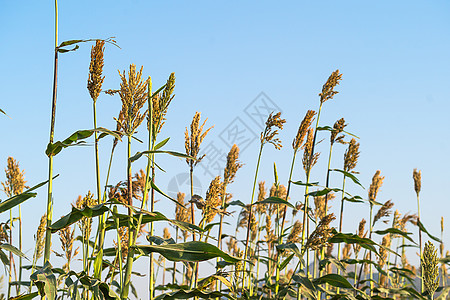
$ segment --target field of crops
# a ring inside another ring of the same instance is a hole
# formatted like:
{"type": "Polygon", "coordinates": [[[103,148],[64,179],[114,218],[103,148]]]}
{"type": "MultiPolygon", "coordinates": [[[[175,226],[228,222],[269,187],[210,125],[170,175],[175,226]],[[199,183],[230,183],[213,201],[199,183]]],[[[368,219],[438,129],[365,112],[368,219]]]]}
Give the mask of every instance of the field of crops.
{"type": "MultiPolygon", "coordinates": [[[[184,149],[168,148],[171,132],[165,132],[168,111],[174,106],[187,104],[177,102],[175,73],[171,73],[163,86],[155,86],[140,66],[130,64],[127,70],[119,71],[120,85],[113,89],[104,89],[104,48],[118,46],[114,38],[58,41],[56,25],[54,63],[52,109],[50,116],[50,134],[45,153],[48,159],[48,180],[28,186],[24,167],[12,156],[5,163],[5,181],[1,182],[4,195],[0,208],[3,217],[0,226],[0,259],[4,267],[2,299],[142,299],[145,293],[151,299],[447,299],[450,289],[448,282],[449,253],[444,246],[444,216],[440,217],[440,234],[432,233],[421,220],[422,172],[418,169],[411,170],[411,186],[417,198],[410,212],[398,211],[391,200],[384,201],[377,198],[385,178],[381,169],[373,174],[371,182],[361,182],[357,170],[360,153],[359,133],[348,130],[345,115],[330,125],[322,125],[321,115],[331,101],[339,101],[339,85],[343,78],[339,70],[334,71],[318,85],[316,106],[305,112],[290,140],[281,140],[280,135],[286,122],[281,112],[273,111],[267,115],[263,130],[257,134],[258,155],[251,161],[241,161],[239,143],[230,147],[222,173],[203,185],[208,187],[205,194],[195,194],[194,177],[207,158],[204,141],[213,127],[213,122],[197,111],[184,129],[184,149]],[[87,46],[91,47],[87,86],[92,104],[92,129],[76,131],[65,139],[56,140],[58,96],[58,57],[87,46]],[[53,214],[54,185],[58,184],[54,166],[60,154],[87,143],[92,144],[95,166],[85,167],[95,172],[95,190],[82,193],[61,217],[53,214]],[[38,195],[46,195],[47,205],[35,231],[34,250],[31,255],[24,250],[24,231],[30,231],[21,209],[38,195]],[[162,157],[185,161],[185,170],[189,175],[189,191],[178,191],[176,198],[159,183],[158,178],[176,175],[160,164],[162,157]],[[121,109],[115,117],[116,128],[106,128],[98,123],[97,99],[111,96],[121,100],[121,109]],[[249,189],[251,197],[247,199],[230,192],[244,165],[255,166],[249,189]],[[266,155],[268,149],[289,149],[291,165],[281,168],[274,157],[266,155]],[[111,182],[111,168],[115,161],[125,162],[123,181],[111,182]],[[368,211],[353,225],[352,206],[366,204],[368,211]],[[273,164],[273,173],[261,174],[261,163],[273,164]],[[173,207],[173,216],[161,213],[161,206],[173,207]],[[111,145],[108,153],[99,151],[99,143],[111,145]],[[127,148],[126,158],[116,154],[119,147],[127,148]],[[360,187],[365,194],[352,194],[352,187],[360,187]],[[311,176],[313,168],[323,181],[311,176]],[[278,169],[289,170],[288,174],[279,174],[278,169]],[[147,166],[142,169],[136,166],[139,162],[147,166]],[[340,148],[344,157],[336,158],[340,148]],[[146,285],[135,284],[137,278],[146,285]],[[319,144],[326,153],[317,149],[319,144]],[[351,233],[343,229],[352,227],[351,233]],[[335,185],[337,177],[341,184],[335,185]]],[[[8,122],[8,110],[0,106],[0,116],[8,122]]]]}

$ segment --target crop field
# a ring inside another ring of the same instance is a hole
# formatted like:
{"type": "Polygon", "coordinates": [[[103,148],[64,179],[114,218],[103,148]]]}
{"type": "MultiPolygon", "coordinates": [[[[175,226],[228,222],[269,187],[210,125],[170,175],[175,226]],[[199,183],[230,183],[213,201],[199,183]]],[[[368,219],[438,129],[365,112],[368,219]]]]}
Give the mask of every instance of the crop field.
{"type": "MultiPolygon", "coordinates": [[[[214,129],[214,122],[198,109],[183,129],[184,138],[167,130],[168,114],[175,106],[187,107],[175,96],[179,82],[172,72],[161,85],[156,85],[141,66],[132,63],[118,74],[119,84],[109,90],[104,87],[105,50],[119,48],[115,38],[58,41],[58,22],[56,13],[55,40],[49,139],[44,143],[48,169],[39,171],[47,180],[32,183],[26,175],[37,170],[30,170],[11,154],[2,164],[5,171],[0,204],[0,260],[4,267],[1,299],[179,299],[448,299],[450,290],[448,271],[450,256],[444,245],[445,210],[436,210],[435,220],[440,223],[440,232],[433,232],[420,216],[423,200],[422,170],[411,167],[410,187],[415,196],[408,211],[399,211],[392,200],[378,197],[386,178],[381,169],[370,174],[371,182],[363,182],[358,171],[361,138],[357,128],[349,126],[345,118],[353,113],[349,109],[338,113],[343,116],[330,125],[321,120],[329,104],[340,100],[340,84],[346,80],[339,69],[334,70],[321,82],[317,82],[316,98],[300,120],[286,120],[282,111],[274,110],[264,115],[264,123],[251,146],[258,150],[253,158],[242,160],[242,150],[247,144],[237,142],[228,148],[217,176],[201,184],[206,190],[198,193],[198,174],[207,170],[205,163],[213,153],[205,151],[207,138],[214,129]],[[93,109],[84,113],[91,118],[92,129],[79,129],[59,140],[58,128],[59,59],[85,47],[91,51],[86,85],[93,109]],[[93,190],[83,192],[74,181],[71,187],[80,196],[65,204],[64,215],[54,214],[54,190],[65,171],[64,167],[54,168],[62,155],[87,145],[93,159],[88,162],[71,157],[74,165],[82,165],[92,182],[93,190]],[[106,128],[98,121],[105,113],[96,106],[103,98],[120,100],[120,111],[113,115],[115,128],[106,128]],[[183,161],[186,187],[170,191],[160,183],[162,178],[174,178],[181,170],[165,168],[169,160],[183,161]],[[38,228],[31,228],[22,212],[38,196],[46,198],[46,206],[34,212],[41,218],[38,228]],[[244,164],[251,172],[244,196],[232,187],[242,179],[241,172],[244,164]],[[26,251],[24,241],[33,231],[33,251],[26,251]],[[281,166],[277,154],[282,148],[290,164],[281,166]],[[296,132],[286,132],[286,122],[296,122],[296,132]],[[355,213],[355,206],[368,208],[363,214],[355,213]],[[119,181],[112,174],[122,174],[119,181]]],[[[9,110],[2,106],[0,112],[3,124],[10,122],[9,110]]],[[[31,146],[29,151],[40,151],[31,146]]]]}

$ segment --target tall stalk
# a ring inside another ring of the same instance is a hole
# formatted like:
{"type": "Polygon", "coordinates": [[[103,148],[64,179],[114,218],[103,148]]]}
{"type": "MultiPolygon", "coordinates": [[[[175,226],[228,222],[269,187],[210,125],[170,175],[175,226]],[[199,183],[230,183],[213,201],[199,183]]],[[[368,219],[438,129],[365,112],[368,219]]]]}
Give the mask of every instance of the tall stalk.
{"type": "Polygon", "coordinates": [[[268,118],[265,124],[265,129],[261,134],[260,143],[260,147],[255,173],[250,206],[249,207],[249,215],[248,219],[246,239],[244,255],[243,274],[242,288],[245,289],[246,265],[246,261],[248,258],[248,252],[250,236],[251,223],[253,211],[253,205],[256,185],[257,179],[261,158],[263,147],[265,143],[272,143],[277,150],[282,148],[281,141],[277,138],[278,130],[283,130],[283,126],[286,121],[281,118],[281,113],[279,112],[274,115],[271,113],[268,118]]]}
{"type": "Polygon", "coordinates": [[[250,238],[251,221],[252,217],[252,210],[253,212],[252,206],[254,201],[254,197],[257,180],[258,173],[260,164],[263,147],[264,143],[261,143],[259,152],[258,157],[255,173],[251,199],[249,210],[249,214],[247,228],[245,247],[244,254],[243,273],[242,282],[242,286],[243,290],[245,288],[246,268],[249,242],[250,238]]]}
{"type": "MultiPolygon", "coordinates": [[[[417,171],[417,169],[413,169],[414,188],[416,193],[418,212],[418,223],[420,223],[420,199],[419,195],[421,190],[421,171],[417,171]]],[[[420,259],[422,259],[422,241],[421,228],[419,225],[419,249],[420,259]]],[[[425,291],[424,290],[423,271],[422,264],[420,264],[421,284],[421,292],[425,291]]]]}
{"type": "MultiPolygon", "coordinates": [[[[47,219],[47,227],[45,237],[44,260],[44,264],[49,261],[51,248],[51,232],[50,227],[52,222],[53,202],[52,196],[53,166],[53,155],[49,155],[48,175],[48,188],[47,207],[46,211],[47,219]]],[[[55,8],[55,32],[54,67],[53,85],[52,108],[51,119],[50,134],[49,143],[53,143],[54,137],[54,131],[56,110],[57,88],[57,80],[58,58],[58,9],[57,0],[55,0],[54,4],[55,8]]]]}

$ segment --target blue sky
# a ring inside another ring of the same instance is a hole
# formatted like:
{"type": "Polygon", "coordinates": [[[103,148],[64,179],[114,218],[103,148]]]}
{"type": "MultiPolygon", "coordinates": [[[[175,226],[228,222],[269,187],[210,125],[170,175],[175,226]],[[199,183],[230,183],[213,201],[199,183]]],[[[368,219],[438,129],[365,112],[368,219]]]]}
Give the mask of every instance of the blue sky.
{"type": "MultiPolygon", "coordinates": [[[[413,188],[412,168],[422,169],[422,221],[433,234],[439,235],[439,219],[450,207],[447,193],[450,143],[447,127],[449,106],[448,86],[450,79],[450,35],[449,3],[445,1],[339,1],[285,1],[276,3],[271,1],[230,1],[160,2],[136,1],[59,1],[59,40],[115,37],[121,49],[108,45],[105,52],[104,89],[117,88],[119,81],[118,70],[127,70],[130,63],[144,66],[144,74],[153,78],[154,86],[162,85],[172,71],[177,75],[175,94],[161,137],[172,137],[167,148],[184,151],[184,130],[197,110],[214,126],[203,145],[213,144],[226,153],[229,149],[219,136],[237,116],[255,133],[259,135],[259,128],[244,111],[262,91],[281,109],[287,122],[280,136],[285,146],[280,152],[268,147],[264,149],[260,180],[273,181],[272,165],[275,161],[283,184],[287,179],[292,151],[290,145],[306,110],[319,108],[318,93],[331,72],[339,68],[344,78],[337,89],[340,93],[324,104],[320,125],[330,125],[343,116],[349,125],[347,129],[360,137],[361,155],[357,168],[362,184],[367,188],[375,171],[379,168],[386,179],[379,196],[380,201],[393,200],[400,213],[416,212],[417,205],[413,188]]],[[[18,159],[31,185],[47,179],[47,159],[44,153],[49,133],[54,38],[53,1],[0,1],[0,55],[2,63],[0,105],[11,118],[1,117],[3,143],[0,152],[0,163],[5,166],[8,155],[18,159]]],[[[76,130],[92,128],[92,103],[86,88],[89,60],[90,44],[83,44],[78,51],[60,55],[57,116],[55,139],[63,139],[76,130]]],[[[55,218],[66,213],[78,195],[94,189],[93,147],[67,149],[55,158],[55,172],[61,174],[55,182],[55,218]]],[[[244,202],[249,202],[258,146],[254,141],[243,151],[241,160],[245,163],[230,191],[244,202]]],[[[98,99],[99,126],[115,129],[114,119],[120,108],[120,98],[103,95],[98,99]]],[[[30,239],[44,210],[46,198],[45,189],[41,189],[37,198],[23,205],[30,239]]],[[[172,177],[188,171],[185,161],[162,157],[161,161],[168,173],[159,175],[158,184],[166,190],[172,177]]],[[[368,206],[348,204],[346,231],[353,231],[362,217],[368,218],[368,206]]],[[[329,137],[323,134],[325,141],[317,147],[323,155],[313,173],[314,180],[324,182],[329,137]]],[[[112,182],[125,179],[125,148],[121,145],[113,165],[112,182]]],[[[111,141],[105,140],[101,143],[102,174],[106,173],[111,141]]],[[[197,175],[205,193],[211,177],[198,168],[197,175]]],[[[335,152],[333,166],[342,167],[343,146],[335,152]]],[[[171,217],[174,208],[162,200],[157,208],[171,217]]],[[[304,179],[304,174],[299,160],[293,179],[304,179]]],[[[351,192],[365,196],[367,191],[349,186],[351,192]]],[[[292,199],[300,199],[302,189],[293,189],[292,199]]],[[[332,185],[340,186],[342,178],[335,175],[332,185]]],[[[146,146],[134,144],[133,151],[143,150],[146,146]]],[[[138,136],[145,137],[143,127],[138,136]]],[[[229,220],[233,229],[236,219],[229,220]]],[[[134,170],[144,165],[137,163],[134,170]]],[[[334,210],[340,205],[335,201],[334,210]]]]}

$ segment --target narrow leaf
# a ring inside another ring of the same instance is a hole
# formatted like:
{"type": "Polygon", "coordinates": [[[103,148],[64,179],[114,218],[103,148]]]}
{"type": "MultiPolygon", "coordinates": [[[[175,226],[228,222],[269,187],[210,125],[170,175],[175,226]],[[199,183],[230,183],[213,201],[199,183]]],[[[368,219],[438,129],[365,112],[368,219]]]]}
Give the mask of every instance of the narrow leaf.
{"type": "MultiPolygon", "coordinates": [[[[43,186],[48,183],[48,179],[47,181],[42,182],[27,190],[21,194],[12,197],[0,203],[0,213],[1,213],[10,209],[22,203],[30,198],[34,198],[37,194],[35,193],[31,193],[31,191],[33,191],[43,186]]],[[[52,178],[54,179],[60,175],[56,175],[56,176],[52,178]]]]}
{"type": "Polygon", "coordinates": [[[331,169],[331,171],[336,171],[341,173],[345,176],[351,179],[354,183],[358,185],[364,189],[364,188],[357,177],[353,174],[340,169],[331,169]]]}
{"type": "Polygon", "coordinates": [[[254,203],[253,205],[264,204],[273,204],[286,205],[289,207],[294,208],[294,206],[290,203],[284,199],[283,199],[276,197],[270,197],[265,199],[254,203]]]}
{"type": "Polygon", "coordinates": [[[343,288],[353,289],[353,287],[347,280],[347,279],[340,275],[336,274],[327,274],[314,280],[312,281],[316,284],[322,284],[327,283],[331,285],[336,287],[343,288]]]}
{"type": "Polygon", "coordinates": [[[82,209],[79,209],[75,207],[72,207],[72,211],[68,214],[57,221],[50,226],[51,232],[54,233],[61,229],[71,225],[85,217],[91,218],[99,216],[109,210],[105,203],[90,207],[86,207],[82,209]]]}
{"type": "Polygon", "coordinates": [[[154,245],[140,245],[134,246],[141,250],[146,254],[148,254],[152,252],[156,252],[160,254],[170,261],[191,261],[195,262],[208,260],[213,258],[220,257],[228,262],[235,263],[240,261],[240,259],[229,255],[219,249],[215,246],[204,242],[196,241],[191,241],[191,242],[163,245],[158,246],[154,245]]]}
{"type": "Polygon", "coordinates": [[[434,236],[429,233],[421,222],[422,221],[418,220],[418,227],[419,227],[421,231],[425,232],[430,238],[440,243],[442,243],[442,241],[438,238],[434,236]]]}

